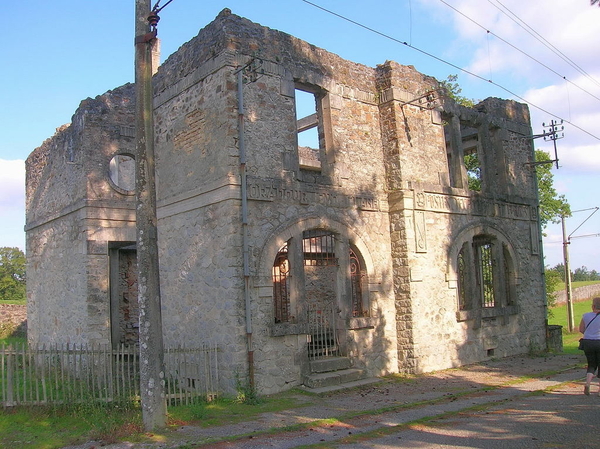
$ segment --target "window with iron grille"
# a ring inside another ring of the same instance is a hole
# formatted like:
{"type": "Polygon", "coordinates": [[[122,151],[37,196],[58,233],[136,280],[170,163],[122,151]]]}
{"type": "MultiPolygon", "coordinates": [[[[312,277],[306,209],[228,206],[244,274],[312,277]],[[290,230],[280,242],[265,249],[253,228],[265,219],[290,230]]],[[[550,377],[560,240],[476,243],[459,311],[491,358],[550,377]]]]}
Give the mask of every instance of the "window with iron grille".
{"type": "Polygon", "coordinates": [[[496,300],[494,284],[494,266],[492,250],[492,244],[489,242],[476,244],[477,269],[478,275],[478,282],[480,290],[482,302],[482,307],[496,307],[496,300]]]}
{"type": "Polygon", "coordinates": [[[456,256],[457,304],[458,311],[468,311],[479,308],[489,309],[516,306],[515,264],[507,243],[502,241],[494,235],[476,235],[470,241],[464,242],[456,256]]]}
{"type": "Polygon", "coordinates": [[[334,234],[328,231],[320,230],[311,230],[303,232],[303,242],[304,264],[306,266],[338,266],[338,261],[335,255],[335,238],[334,234]]]}
{"type": "Polygon", "coordinates": [[[288,246],[287,242],[279,251],[275,259],[272,272],[273,280],[274,314],[276,323],[288,322],[290,319],[290,306],[289,283],[289,271],[288,246]]]}

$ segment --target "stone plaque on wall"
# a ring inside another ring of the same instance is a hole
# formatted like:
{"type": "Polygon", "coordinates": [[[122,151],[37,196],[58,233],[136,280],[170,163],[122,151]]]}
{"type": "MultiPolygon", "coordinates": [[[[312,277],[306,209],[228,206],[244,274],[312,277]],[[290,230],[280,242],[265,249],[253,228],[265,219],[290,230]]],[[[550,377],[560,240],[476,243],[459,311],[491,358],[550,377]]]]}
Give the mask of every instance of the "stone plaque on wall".
{"type": "Polygon", "coordinates": [[[414,226],[415,234],[416,252],[427,252],[426,232],[425,215],[423,211],[414,211],[414,226]]]}

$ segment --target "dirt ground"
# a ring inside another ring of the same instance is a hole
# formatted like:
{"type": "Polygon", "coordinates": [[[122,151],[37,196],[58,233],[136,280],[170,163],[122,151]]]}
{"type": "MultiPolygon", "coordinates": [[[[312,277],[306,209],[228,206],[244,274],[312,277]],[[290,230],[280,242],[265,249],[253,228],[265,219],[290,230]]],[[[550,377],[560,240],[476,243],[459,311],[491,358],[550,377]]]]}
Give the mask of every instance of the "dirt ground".
{"type": "MultiPolygon", "coordinates": [[[[385,378],[374,384],[348,390],[319,395],[312,395],[299,392],[295,395],[297,401],[305,405],[280,412],[262,414],[250,421],[215,427],[188,425],[153,436],[154,442],[107,444],[102,442],[90,442],[67,449],[89,449],[103,447],[110,449],[149,448],[194,448],[198,447],[229,448],[295,447],[308,444],[320,444],[329,441],[337,447],[343,439],[352,435],[366,434],[389,427],[393,422],[395,426],[428,418],[443,417],[449,413],[464,412],[475,405],[486,407],[533,392],[540,392],[563,385],[570,395],[581,396],[584,355],[549,355],[512,357],[416,376],[385,378]],[[326,425],[319,420],[334,419],[335,424],[326,425]]],[[[368,445],[352,447],[373,447],[368,445]]]]}

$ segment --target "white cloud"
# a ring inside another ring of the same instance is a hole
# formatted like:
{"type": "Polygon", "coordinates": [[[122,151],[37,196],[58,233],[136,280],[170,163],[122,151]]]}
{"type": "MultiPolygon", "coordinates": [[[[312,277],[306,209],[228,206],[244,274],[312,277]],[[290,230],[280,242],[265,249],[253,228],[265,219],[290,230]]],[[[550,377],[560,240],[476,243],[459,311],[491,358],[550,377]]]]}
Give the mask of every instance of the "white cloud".
{"type": "Polygon", "coordinates": [[[485,78],[497,81],[509,78],[513,80],[519,77],[528,82],[533,83],[543,80],[554,82],[561,79],[555,72],[570,79],[579,73],[564,59],[567,59],[589,71],[594,67],[600,67],[596,51],[597,35],[597,24],[600,19],[600,8],[591,8],[587,1],[571,2],[567,8],[562,0],[545,0],[543,4],[518,0],[504,0],[500,2],[473,0],[448,0],[449,7],[441,2],[428,2],[429,7],[446,13],[446,22],[452,24],[456,38],[453,45],[460,48],[466,41],[471,47],[470,60],[467,65],[469,70],[485,78]]]}
{"type": "Polygon", "coordinates": [[[0,217],[2,217],[2,233],[0,233],[0,246],[18,247],[24,250],[25,236],[23,229],[25,224],[25,166],[23,160],[6,160],[0,159],[0,217]]]}
{"type": "Polygon", "coordinates": [[[6,160],[0,159],[0,207],[11,207],[12,205],[23,204],[24,208],[25,188],[25,166],[23,160],[6,160]]]}

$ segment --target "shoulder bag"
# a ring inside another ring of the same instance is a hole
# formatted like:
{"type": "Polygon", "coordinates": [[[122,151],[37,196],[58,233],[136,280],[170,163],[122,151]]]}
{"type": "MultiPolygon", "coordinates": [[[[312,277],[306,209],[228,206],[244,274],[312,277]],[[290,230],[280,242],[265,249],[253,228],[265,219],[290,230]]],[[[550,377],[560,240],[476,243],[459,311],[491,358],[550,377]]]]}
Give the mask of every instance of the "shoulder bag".
{"type": "MultiPolygon", "coordinates": [[[[584,350],[584,343],[585,339],[580,337],[578,349],[580,350],[584,350]]],[[[585,331],[590,324],[600,315],[600,313],[596,313],[596,315],[586,326],[584,330],[585,331]]]]}

